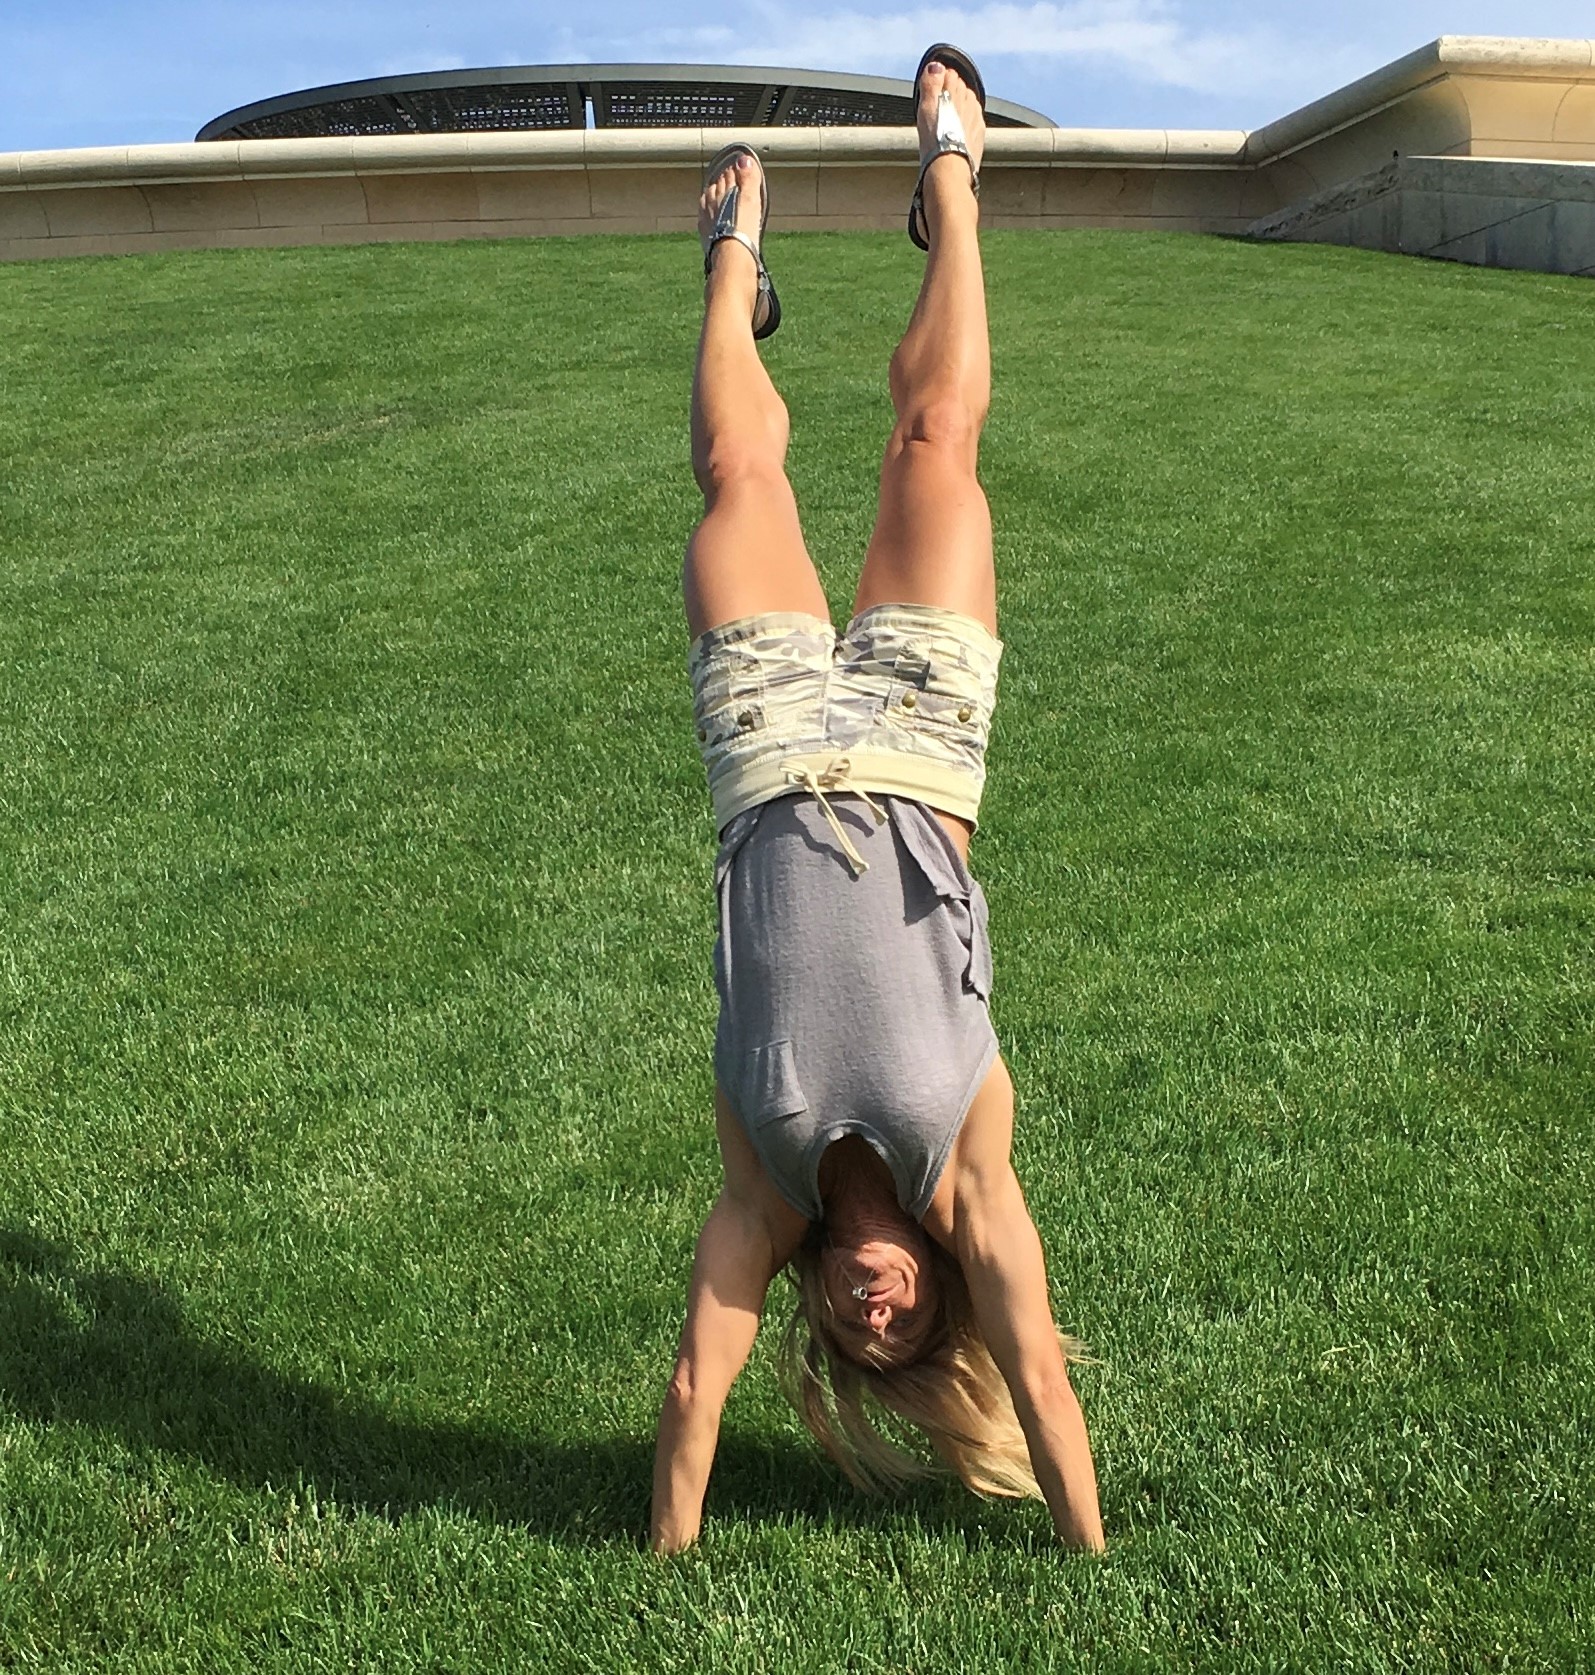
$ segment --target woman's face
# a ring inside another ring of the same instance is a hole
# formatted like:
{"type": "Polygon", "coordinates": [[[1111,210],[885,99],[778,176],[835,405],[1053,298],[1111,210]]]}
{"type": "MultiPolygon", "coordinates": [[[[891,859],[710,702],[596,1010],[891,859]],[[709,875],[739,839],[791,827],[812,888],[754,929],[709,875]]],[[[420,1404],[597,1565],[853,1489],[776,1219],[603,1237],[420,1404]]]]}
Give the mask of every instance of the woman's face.
{"type": "Polygon", "coordinates": [[[862,1231],[846,1241],[831,1237],[821,1255],[821,1272],[838,1341],[851,1358],[859,1359],[872,1347],[896,1359],[911,1360],[923,1345],[935,1321],[939,1296],[929,1243],[917,1225],[908,1220],[900,1229],[862,1231]]]}

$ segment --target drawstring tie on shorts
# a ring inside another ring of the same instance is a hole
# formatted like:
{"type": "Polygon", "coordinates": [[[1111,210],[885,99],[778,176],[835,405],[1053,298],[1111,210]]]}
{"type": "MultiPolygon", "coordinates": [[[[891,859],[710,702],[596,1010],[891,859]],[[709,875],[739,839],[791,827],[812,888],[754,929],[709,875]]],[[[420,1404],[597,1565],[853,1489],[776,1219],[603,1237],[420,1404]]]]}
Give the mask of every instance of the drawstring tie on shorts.
{"type": "Polygon", "coordinates": [[[864,789],[851,783],[851,759],[845,755],[833,758],[819,773],[809,764],[789,763],[782,765],[786,781],[815,796],[855,877],[868,870],[868,865],[848,835],[827,797],[826,792],[841,792],[858,796],[868,806],[878,826],[887,822],[887,814],[864,789]]]}

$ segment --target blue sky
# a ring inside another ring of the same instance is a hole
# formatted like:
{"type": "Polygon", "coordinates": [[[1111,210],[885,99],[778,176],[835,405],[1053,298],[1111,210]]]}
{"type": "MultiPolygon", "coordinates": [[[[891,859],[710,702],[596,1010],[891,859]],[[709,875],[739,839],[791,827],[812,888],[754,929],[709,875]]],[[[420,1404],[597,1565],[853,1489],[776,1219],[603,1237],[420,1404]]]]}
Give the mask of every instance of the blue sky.
{"type": "Polygon", "coordinates": [[[1064,125],[1253,128],[1442,34],[1595,36],[1595,8],[1586,0],[1356,0],[1340,5],[1262,4],[1252,0],[1092,0],[919,6],[887,0],[702,0],[690,7],[640,0],[519,0],[245,0],[4,0],[0,23],[0,151],[190,139],[206,120],[241,103],[327,82],[459,66],[621,60],[752,63],[881,74],[909,75],[923,43],[942,37],[965,46],[980,58],[991,92],[1038,108],[1064,125]]]}

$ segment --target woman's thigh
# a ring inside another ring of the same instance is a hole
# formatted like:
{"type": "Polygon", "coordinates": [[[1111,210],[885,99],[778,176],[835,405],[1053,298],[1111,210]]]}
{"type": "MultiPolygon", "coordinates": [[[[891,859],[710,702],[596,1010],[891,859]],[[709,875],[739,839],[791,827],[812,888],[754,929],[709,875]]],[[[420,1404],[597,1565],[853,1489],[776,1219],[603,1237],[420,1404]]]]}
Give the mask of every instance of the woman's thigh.
{"type": "Polygon", "coordinates": [[[704,517],[689,540],[683,571],[683,594],[690,632],[695,637],[722,624],[767,612],[805,612],[828,620],[829,608],[816,571],[806,547],[790,485],[782,472],[743,474],[718,486],[704,517]]]}
{"type": "Polygon", "coordinates": [[[856,593],[855,612],[877,604],[897,602],[932,605],[961,612],[996,633],[996,591],[991,522],[987,501],[976,476],[972,459],[961,450],[909,441],[897,433],[889,444],[882,470],[878,516],[856,593]]]}

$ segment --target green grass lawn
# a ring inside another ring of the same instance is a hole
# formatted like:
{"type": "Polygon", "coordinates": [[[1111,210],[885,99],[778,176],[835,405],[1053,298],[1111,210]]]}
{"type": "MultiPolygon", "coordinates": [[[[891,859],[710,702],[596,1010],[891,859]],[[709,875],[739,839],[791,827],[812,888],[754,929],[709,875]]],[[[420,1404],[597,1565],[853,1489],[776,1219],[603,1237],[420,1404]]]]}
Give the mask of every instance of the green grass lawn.
{"type": "MultiPolygon", "coordinates": [[[[676,1562],[643,1553],[652,1422],[675,1341],[692,1239],[718,1182],[710,1125],[710,818],[690,728],[677,569],[695,507],[684,424],[700,264],[682,238],[223,253],[10,266],[0,271],[0,1555],[0,1670],[770,1670],[1571,1670],[1595,1640],[1595,1050],[1595,287],[1341,251],[1119,233],[990,236],[996,393],[986,450],[1008,650],[976,865],[992,898],[997,1023],[1020,1088],[1019,1167],[1049,1250],[1058,1319],[1100,1357],[1077,1378],[1096,1443],[1110,1553],[1097,1562],[1058,1551],[1041,1507],[986,1504],[936,1484],[896,1503],[860,1498],[811,1452],[760,1351],[730,1404],[702,1547],[676,1562]]],[[[901,237],[811,235],[772,243],[788,321],[767,356],[793,414],[792,476],[833,604],[843,611],[872,516],[888,357],[921,262],[901,237]]]]}

